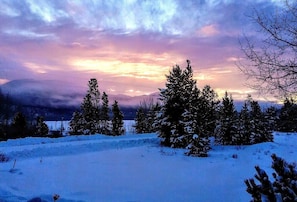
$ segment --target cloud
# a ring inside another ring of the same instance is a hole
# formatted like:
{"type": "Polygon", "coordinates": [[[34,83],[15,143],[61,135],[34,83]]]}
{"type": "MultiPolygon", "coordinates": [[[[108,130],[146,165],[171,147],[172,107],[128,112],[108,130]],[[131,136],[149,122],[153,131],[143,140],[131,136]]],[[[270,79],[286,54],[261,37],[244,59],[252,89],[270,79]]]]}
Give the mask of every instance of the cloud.
{"type": "Polygon", "coordinates": [[[201,84],[209,84],[222,89],[233,88],[244,89],[243,82],[244,76],[236,71],[235,60],[240,57],[238,38],[245,28],[254,26],[245,16],[250,13],[249,8],[258,6],[265,9],[274,7],[275,3],[270,1],[247,1],[241,2],[233,0],[201,1],[191,0],[187,1],[175,0],[154,1],[126,0],[94,1],[89,0],[81,1],[59,1],[41,0],[37,3],[33,0],[2,0],[0,14],[0,79],[10,80],[28,78],[53,80],[64,80],[76,86],[85,87],[89,78],[96,77],[101,87],[113,93],[120,93],[134,95],[152,93],[165,85],[165,76],[173,65],[179,64],[184,68],[186,59],[190,59],[197,79],[201,84]]]}

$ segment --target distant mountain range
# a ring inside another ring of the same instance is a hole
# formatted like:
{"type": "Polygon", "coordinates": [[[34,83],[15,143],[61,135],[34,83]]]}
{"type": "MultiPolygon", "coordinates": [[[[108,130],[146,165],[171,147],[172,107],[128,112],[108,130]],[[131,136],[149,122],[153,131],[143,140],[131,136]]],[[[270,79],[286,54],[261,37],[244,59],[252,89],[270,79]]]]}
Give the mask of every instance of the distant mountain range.
{"type": "MultiPolygon", "coordinates": [[[[42,80],[24,79],[22,80],[14,80],[6,83],[0,86],[2,93],[9,95],[16,100],[25,105],[35,106],[60,107],[79,107],[86,93],[87,89],[83,89],[79,87],[66,82],[53,80],[42,80]]],[[[149,95],[135,96],[134,97],[126,95],[109,95],[109,103],[112,104],[116,100],[118,101],[120,106],[130,107],[137,106],[144,101],[148,101],[152,100],[156,101],[158,99],[159,93],[157,92],[149,95]]]]}

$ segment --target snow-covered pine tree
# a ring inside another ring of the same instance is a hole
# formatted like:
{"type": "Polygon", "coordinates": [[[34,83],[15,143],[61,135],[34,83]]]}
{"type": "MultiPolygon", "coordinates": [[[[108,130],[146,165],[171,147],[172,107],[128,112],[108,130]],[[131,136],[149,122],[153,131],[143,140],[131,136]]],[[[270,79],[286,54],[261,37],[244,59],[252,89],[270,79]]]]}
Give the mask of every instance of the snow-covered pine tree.
{"type": "Polygon", "coordinates": [[[154,125],[156,125],[157,132],[162,140],[162,144],[166,146],[177,147],[181,147],[185,148],[188,144],[184,144],[184,141],[180,141],[181,138],[186,135],[182,119],[182,115],[187,109],[189,112],[189,100],[192,95],[192,91],[197,82],[193,78],[193,74],[191,65],[188,59],[186,68],[183,72],[179,65],[174,66],[166,77],[167,81],[164,89],[160,89],[160,94],[161,108],[157,116],[157,119],[154,125]]]}
{"type": "Polygon", "coordinates": [[[100,129],[101,133],[108,135],[111,134],[111,127],[109,115],[109,104],[108,95],[104,92],[103,91],[102,100],[102,106],[100,112],[101,112],[100,117],[100,129]]]}
{"type": "Polygon", "coordinates": [[[36,119],[36,123],[34,133],[35,136],[44,136],[48,135],[49,131],[49,129],[47,125],[44,121],[44,118],[40,116],[39,115],[36,119]]]}
{"type": "Polygon", "coordinates": [[[92,134],[99,133],[100,131],[100,93],[98,89],[98,86],[97,79],[93,78],[89,80],[88,85],[88,89],[86,94],[81,105],[81,112],[76,112],[74,113],[72,118],[70,124],[71,133],[74,134],[80,133],[81,134],[92,134]]]}
{"type": "Polygon", "coordinates": [[[157,115],[160,110],[161,107],[160,106],[158,102],[155,105],[154,103],[148,112],[147,115],[147,122],[148,132],[156,132],[156,128],[154,124],[154,122],[156,119],[157,115]]]}
{"type": "Polygon", "coordinates": [[[123,124],[124,126],[123,118],[124,118],[123,114],[120,110],[119,105],[118,107],[118,103],[115,99],[113,106],[112,104],[112,111],[113,115],[112,122],[112,135],[114,136],[118,136],[123,134],[124,133],[124,129],[123,124]]]}
{"type": "Polygon", "coordinates": [[[87,135],[91,134],[95,134],[96,132],[96,127],[94,119],[94,111],[93,106],[91,100],[91,95],[87,93],[83,100],[83,102],[81,106],[82,114],[82,116],[84,120],[85,124],[84,123],[83,133],[87,135]]]}
{"type": "Polygon", "coordinates": [[[255,167],[257,173],[254,177],[261,183],[259,184],[255,183],[254,179],[247,179],[244,181],[247,187],[247,191],[252,197],[252,201],[255,202],[267,201],[272,202],[297,202],[297,175],[296,164],[294,163],[289,164],[283,159],[279,157],[272,153],[271,157],[273,161],[272,164],[272,168],[276,171],[272,174],[275,181],[271,182],[266,172],[258,166],[255,167]]]}
{"type": "Polygon", "coordinates": [[[72,135],[79,135],[84,134],[84,132],[85,124],[86,124],[81,112],[77,111],[76,110],[73,114],[71,119],[69,125],[70,132],[68,132],[72,135]]]}
{"type": "Polygon", "coordinates": [[[280,110],[279,120],[278,121],[277,126],[279,131],[288,132],[296,132],[297,130],[297,123],[296,125],[297,119],[297,105],[294,100],[295,99],[290,98],[286,98],[284,101],[284,103],[280,110]]]}
{"type": "Polygon", "coordinates": [[[253,144],[270,141],[273,141],[273,138],[272,131],[269,130],[268,120],[265,119],[264,114],[261,110],[260,106],[258,102],[251,99],[250,98],[251,114],[252,131],[251,138],[251,143],[253,144]]]}
{"type": "Polygon", "coordinates": [[[233,101],[232,96],[225,92],[225,96],[222,99],[222,103],[219,110],[219,116],[217,125],[216,130],[215,139],[216,137],[216,142],[223,145],[229,145],[236,144],[238,143],[237,136],[236,138],[238,131],[238,119],[237,114],[233,101]]]}
{"type": "Polygon", "coordinates": [[[98,83],[96,78],[91,78],[88,83],[88,86],[89,88],[87,92],[90,96],[90,99],[92,111],[92,117],[91,124],[93,128],[91,130],[91,134],[98,133],[102,132],[100,130],[100,109],[100,92],[98,88],[98,83]]]}
{"type": "Polygon", "coordinates": [[[208,152],[210,148],[210,143],[208,133],[205,129],[204,131],[203,123],[201,121],[201,114],[199,110],[200,109],[199,104],[200,106],[201,97],[200,90],[195,86],[189,101],[189,112],[187,109],[184,114],[183,112],[183,117],[181,120],[184,126],[184,131],[185,129],[186,133],[180,141],[186,142],[183,144],[187,144],[186,148],[190,151],[186,152],[186,155],[188,155],[200,157],[206,157],[208,156],[208,152]]]}

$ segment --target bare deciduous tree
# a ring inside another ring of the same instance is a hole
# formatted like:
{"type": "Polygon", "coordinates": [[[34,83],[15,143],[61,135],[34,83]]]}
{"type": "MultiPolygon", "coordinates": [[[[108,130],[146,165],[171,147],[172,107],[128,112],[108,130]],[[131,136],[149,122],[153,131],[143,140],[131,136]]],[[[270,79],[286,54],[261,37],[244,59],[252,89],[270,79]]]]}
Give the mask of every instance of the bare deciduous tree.
{"type": "Polygon", "coordinates": [[[297,94],[297,1],[286,0],[282,6],[277,8],[272,12],[268,14],[255,9],[252,19],[259,28],[257,38],[261,39],[257,41],[252,39],[253,37],[244,36],[244,39],[240,41],[241,48],[245,56],[245,60],[242,60],[237,64],[241,71],[245,73],[249,81],[249,86],[263,94],[271,94],[277,96],[291,96],[297,94]]]}

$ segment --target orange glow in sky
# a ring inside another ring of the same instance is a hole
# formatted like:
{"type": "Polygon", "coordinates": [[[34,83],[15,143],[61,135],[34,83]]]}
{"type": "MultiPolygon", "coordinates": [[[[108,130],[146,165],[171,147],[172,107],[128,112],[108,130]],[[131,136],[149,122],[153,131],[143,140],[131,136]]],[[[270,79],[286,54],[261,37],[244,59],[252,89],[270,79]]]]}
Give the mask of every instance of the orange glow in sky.
{"type": "MultiPolygon", "coordinates": [[[[242,1],[233,0],[199,1],[192,0],[186,1],[172,0],[140,1],[142,0],[128,1],[123,0],[111,1],[88,0],[80,1],[58,1],[44,0],[36,1],[26,0],[22,1],[8,0],[2,0],[0,14],[0,84],[19,79],[50,80],[61,81],[73,84],[75,90],[80,91],[86,88],[88,80],[93,77],[97,78],[101,89],[111,94],[123,94],[133,96],[158,92],[158,88],[163,88],[166,81],[165,76],[174,65],[186,66],[186,60],[190,59],[198,85],[202,87],[207,84],[216,89],[221,97],[225,91],[231,92],[234,98],[245,98],[247,93],[255,93],[245,85],[245,76],[236,68],[236,63],[242,55],[238,41],[244,31],[253,27],[253,23],[246,17],[256,7],[268,12],[270,8],[279,6],[279,1],[265,0],[260,2],[252,0],[242,1]]],[[[53,86],[53,88],[62,88],[63,86],[53,86]]]]}

